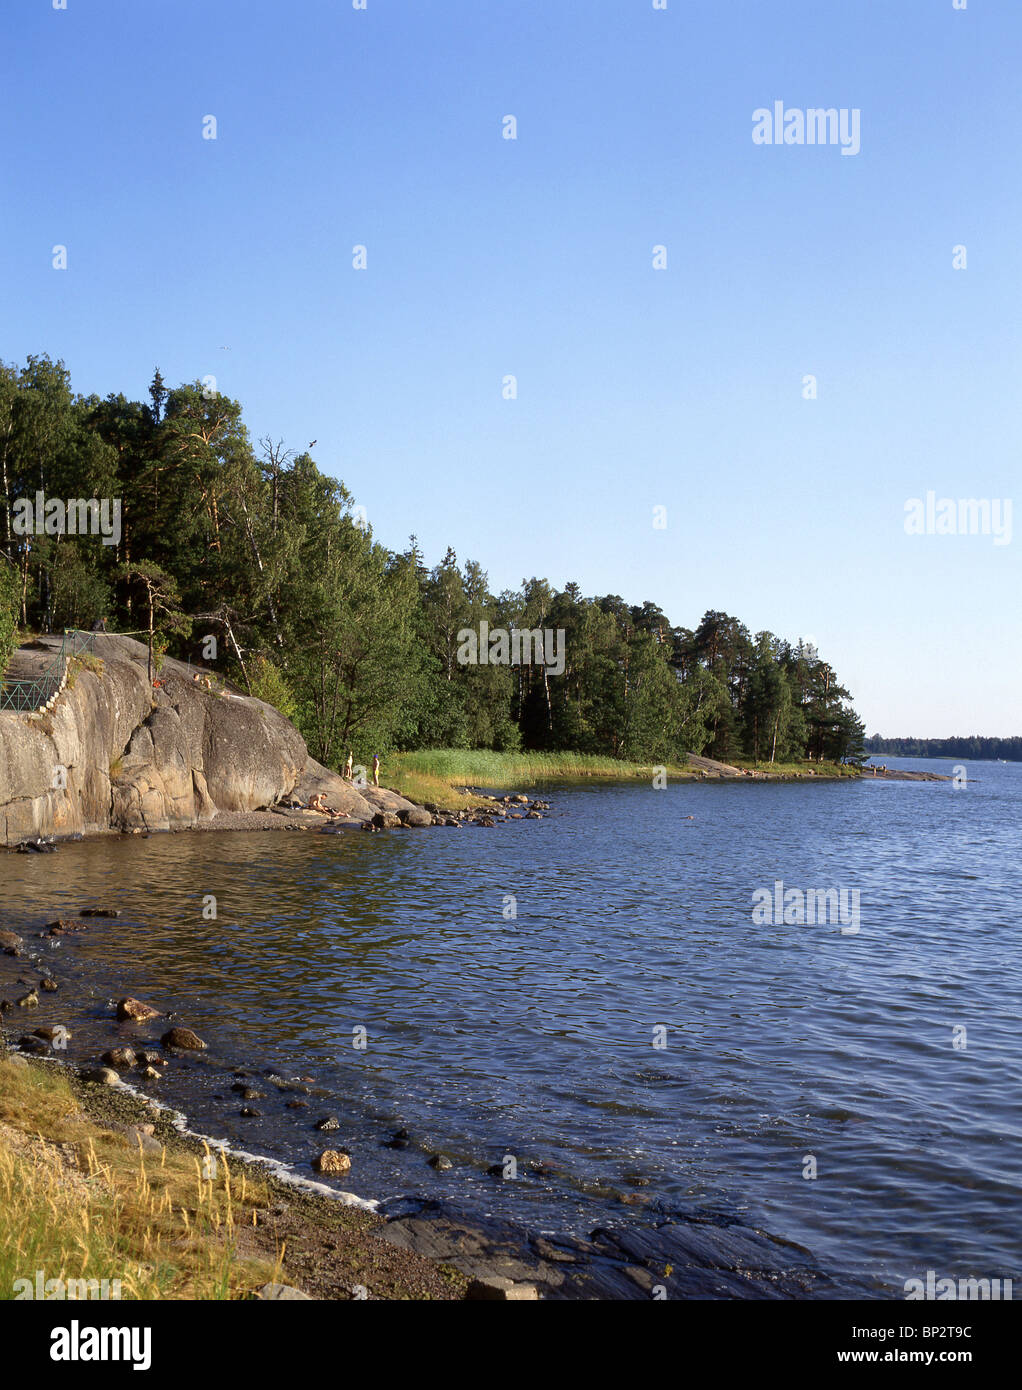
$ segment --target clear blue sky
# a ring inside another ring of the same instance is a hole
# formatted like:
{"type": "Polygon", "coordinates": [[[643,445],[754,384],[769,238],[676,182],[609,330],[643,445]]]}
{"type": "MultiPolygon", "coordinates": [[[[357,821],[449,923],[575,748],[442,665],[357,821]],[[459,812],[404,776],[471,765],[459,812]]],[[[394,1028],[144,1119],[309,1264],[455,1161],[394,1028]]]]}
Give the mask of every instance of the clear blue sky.
{"type": "Polygon", "coordinates": [[[364,13],[341,0],[68,0],[66,12],[24,0],[7,10],[0,105],[7,133],[0,210],[0,356],[15,362],[36,351],[65,359],[77,391],[143,396],[156,363],[170,383],[215,374],[220,390],[241,400],[252,436],[280,435],[350,486],[384,543],[400,548],[413,531],[432,564],[448,546],[483,563],[498,590],[532,575],[661,605],[674,622],[694,625],[709,606],[789,637],[812,636],[852,690],[870,732],[1022,734],[1021,538],[905,535],[904,503],[913,496],[1019,498],[1022,361],[1020,194],[1022,6],[1017,0],[844,0],[670,0],[664,13],[647,0],[369,0],[364,13]],[[861,151],[752,143],[752,112],[774,103],[861,109],[861,151]],[[68,271],[51,269],[53,245],[68,246],[68,271]],[[805,373],[818,376],[818,400],[801,399],[805,373]],[[352,246],[368,247],[368,270],[352,269],[352,246]],[[518,400],[501,398],[505,373],[518,377],[518,400]],[[954,245],[967,246],[968,270],[952,269],[954,245]],[[202,140],[203,116],[217,117],[218,139],[202,140]],[[651,268],[654,245],[667,246],[667,270],[651,268]],[[501,137],[506,114],[518,118],[518,140],[501,137]],[[651,525],[656,505],[667,507],[666,530],[651,525]]]}

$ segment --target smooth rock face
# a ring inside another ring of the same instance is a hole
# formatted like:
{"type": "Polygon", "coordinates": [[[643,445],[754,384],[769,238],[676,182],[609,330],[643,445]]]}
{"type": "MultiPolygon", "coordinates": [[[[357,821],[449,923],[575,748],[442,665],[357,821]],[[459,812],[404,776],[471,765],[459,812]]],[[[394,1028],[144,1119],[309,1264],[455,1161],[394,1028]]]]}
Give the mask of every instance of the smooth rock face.
{"type": "Polygon", "coordinates": [[[294,795],[305,804],[317,794],[322,794],[326,805],[335,810],[347,812],[349,818],[365,822],[371,817],[375,809],[366,798],[364,789],[360,789],[309,757],[306,762],[303,772],[294,790],[294,795]]]}
{"type": "Polygon", "coordinates": [[[648,1300],[657,1284],[665,1285],[669,1299],[802,1299],[814,1297],[876,1298],[877,1288],[834,1280],[819,1268],[808,1251],[736,1223],[727,1227],[687,1221],[650,1222],[618,1229],[598,1229],[587,1239],[566,1236],[553,1240],[537,1236],[513,1222],[466,1216],[440,1202],[427,1201],[414,1213],[390,1219],[376,1238],[458,1268],[474,1282],[468,1297],[488,1300],[579,1299],[648,1300]]]}
{"type": "MultiPolygon", "coordinates": [[[[239,694],[223,699],[192,680],[188,666],[169,658],[163,662],[155,690],[149,685],[146,647],[132,638],[97,633],[93,650],[104,663],[102,674],[80,667],[47,716],[0,712],[0,844],[12,845],[50,835],[65,836],[101,830],[154,830],[211,819],[221,812],[247,812],[270,806],[294,792],[311,761],[299,730],[269,704],[239,694]],[[66,786],[54,788],[54,767],[66,770],[66,786]]],[[[336,778],[350,802],[350,815],[367,820],[374,808],[341,778],[336,778]]],[[[37,645],[56,655],[60,645],[58,638],[40,638],[37,645]]],[[[336,776],[312,763],[311,775],[336,776]]]]}

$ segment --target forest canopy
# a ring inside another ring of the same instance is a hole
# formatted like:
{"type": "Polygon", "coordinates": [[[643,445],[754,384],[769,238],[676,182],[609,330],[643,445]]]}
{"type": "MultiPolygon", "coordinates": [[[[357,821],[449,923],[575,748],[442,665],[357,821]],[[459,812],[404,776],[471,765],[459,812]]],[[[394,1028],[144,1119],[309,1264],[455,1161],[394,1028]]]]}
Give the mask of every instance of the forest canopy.
{"type": "Polygon", "coordinates": [[[413,536],[402,552],[378,542],[344,484],[320,472],[308,451],[295,452],[269,436],[253,446],[237,402],[192,383],[168,389],[157,369],[146,400],[76,395],[64,363],[32,355],[23,367],[0,364],[0,644],[5,665],[16,623],[28,632],[90,627],[104,619],[111,631],[144,632],[152,611],[160,649],[202,665],[209,635],[217,637],[217,671],[284,710],[299,726],[315,758],[337,767],[351,747],[567,750],[656,763],[681,762],[688,751],[726,760],[858,759],[863,753],[863,727],[837,675],[812,646],[749,630],[735,616],[710,610],[693,629],[674,625],[655,603],[630,604],[618,595],[584,596],[575,582],[557,590],[544,578],[526,578],[518,590],[493,593],[481,562],[458,559],[452,548],[430,568],[413,536]],[[460,632],[488,628],[563,631],[563,671],[544,664],[462,663],[460,632]],[[104,534],[71,534],[68,525],[23,532],[26,499],[105,499],[118,524],[104,534]]]}

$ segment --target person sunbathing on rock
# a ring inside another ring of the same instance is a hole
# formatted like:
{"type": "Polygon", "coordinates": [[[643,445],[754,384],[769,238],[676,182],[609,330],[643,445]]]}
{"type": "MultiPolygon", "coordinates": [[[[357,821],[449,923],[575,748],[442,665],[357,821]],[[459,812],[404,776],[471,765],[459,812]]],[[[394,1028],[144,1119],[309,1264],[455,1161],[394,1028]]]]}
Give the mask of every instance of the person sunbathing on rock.
{"type": "Polygon", "coordinates": [[[332,809],[325,804],[323,793],[318,793],[309,800],[307,808],[308,809],[321,813],[331,818],[343,818],[347,816],[346,812],[332,809]]]}

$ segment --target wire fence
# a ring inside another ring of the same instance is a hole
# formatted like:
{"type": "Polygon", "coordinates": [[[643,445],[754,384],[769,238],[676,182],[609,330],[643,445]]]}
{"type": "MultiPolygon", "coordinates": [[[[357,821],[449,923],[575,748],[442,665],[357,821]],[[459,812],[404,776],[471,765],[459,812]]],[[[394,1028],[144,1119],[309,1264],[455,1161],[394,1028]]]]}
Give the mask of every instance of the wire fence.
{"type": "Polygon", "coordinates": [[[93,652],[95,633],[69,629],[64,632],[60,648],[51,664],[36,679],[28,680],[2,678],[0,682],[0,711],[34,712],[50,701],[62,688],[65,680],[68,661],[86,651],[93,652]]]}

